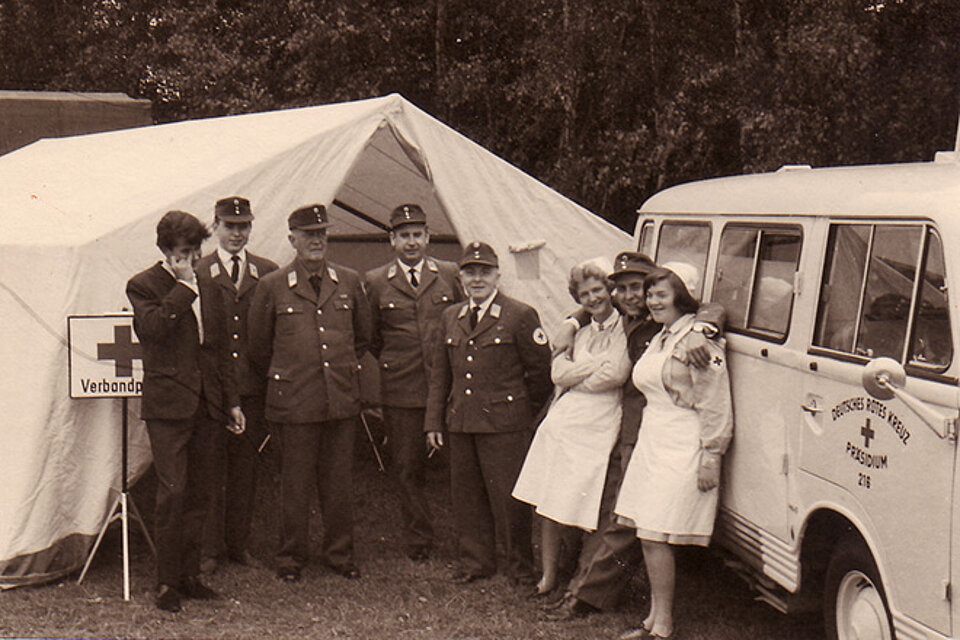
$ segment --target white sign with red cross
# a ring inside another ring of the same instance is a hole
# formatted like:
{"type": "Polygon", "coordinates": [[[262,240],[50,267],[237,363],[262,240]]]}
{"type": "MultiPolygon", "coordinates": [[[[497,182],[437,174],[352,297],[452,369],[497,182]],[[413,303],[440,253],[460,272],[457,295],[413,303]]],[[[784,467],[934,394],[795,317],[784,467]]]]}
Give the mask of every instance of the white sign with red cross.
{"type": "Polygon", "coordinates": [[[137,397],[141,396],[143,375],[142,351],[133,328],[133,316],[129,312],[120,314],[68,316],[68,333],[70,398],[137,397]]]}

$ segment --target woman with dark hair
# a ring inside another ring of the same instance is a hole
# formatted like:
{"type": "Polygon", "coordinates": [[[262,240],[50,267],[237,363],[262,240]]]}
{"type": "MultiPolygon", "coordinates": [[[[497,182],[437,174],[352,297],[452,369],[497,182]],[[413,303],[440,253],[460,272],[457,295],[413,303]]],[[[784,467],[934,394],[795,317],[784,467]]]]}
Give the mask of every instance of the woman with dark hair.
{"type": "Polygon", "coordinates": [[[615,512],[638,530],[651,589],[651,609],[641,628],[627,632],[620,638],[671,638],[674,629],[673,608],[675,577],[675,545],[709,545],[717,507],[721,457],[732,439],[732,407],[723,339],[707,342],[713,353],[709,366],[701,370],[689,363],[686,354],[698,304],[689,291],[695,291],[699,272],[689,264],[676,262],[648,275],[644,283],[646,305],[654,320],[664,325],[633,368],[632,380],[647,399],[642,428],[623,480],[615,512]]]}
{"type": "Polygon", "coordinates": [[[536,590],[537,595],[549,593],[557,587],[557,566],[561,543],[576,532],[574,528],[592,530],[597,529],[601,497],[609,456],[616,440],[621,418],[621,389],[629,374],[630,364],[621,317],[612,305],[610,281],[607,276],[612,268],[596,259],[574,267],[571,271],[569,285],[572,296],[590,315],[591,321],[576,333],[572,359],[565,354],[555,355],[551,369],[551,376],[556,388],[554,401],[538,428],[513,491],[514,498],[534,505],[541,518],[541,556],[543,573],[536,590]]]}

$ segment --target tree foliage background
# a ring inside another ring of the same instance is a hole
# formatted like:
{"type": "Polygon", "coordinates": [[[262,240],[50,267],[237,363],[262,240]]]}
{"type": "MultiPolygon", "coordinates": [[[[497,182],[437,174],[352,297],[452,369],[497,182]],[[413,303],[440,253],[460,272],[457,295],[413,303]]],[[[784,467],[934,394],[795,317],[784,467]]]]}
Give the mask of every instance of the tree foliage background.
{"type": "Polygon", "coordinates": [[[631,230],[636,207],[656,190],[691,179],[774,169],[789,162],[822,165],[929,160],[936,149],[953,149],[960,93],[960,1],[947,0],[262,0],[0,0],[0,89],[119,91],[152,100],[157,122],[327,103],[399,92],[425,110],[609,220],[631,230]]]}

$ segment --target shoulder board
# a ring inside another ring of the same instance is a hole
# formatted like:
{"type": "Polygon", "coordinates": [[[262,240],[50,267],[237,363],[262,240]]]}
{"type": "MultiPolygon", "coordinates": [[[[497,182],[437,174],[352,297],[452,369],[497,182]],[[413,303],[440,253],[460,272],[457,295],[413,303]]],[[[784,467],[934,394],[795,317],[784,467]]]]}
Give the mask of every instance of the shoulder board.
{"type": "Polygon", "coordinates": [[[209,271],[211,278],[217,278],[220,273],[220,268],[219,261],[215,261],[211,263],[209,271]]]}
{"type": "Polygon", "coordinates": [[[468,302],[463,304],[458,315],[458,318],[463,318],[467,315],[469,307],[469,303],[468,302]]]}
{"type": "Polygon", "coordinates": [[[248,260],[248,264],[250,275],[254,278],[259,280],[259,275],[258,270],[256,264],[248,260]]]}
{"type": "Polygon", "coordinates": [[[387,278],[392,278],[396,276],[397,272],[397,267],[395,263],[391,264],[386,274],[387,278]]]}
{"type": "Polygon", "coordinates": [[[492,303],[489,309],[490,316],[493,318],[499,318],[501,314],[502,309],[500,305],[496,303],[492,303]]]}
{"type": "Polygon", "coordinates": [[[291,270],[288,274],[287,280],[289,288],[293,288],[297,286],[297,274],[295,270],[291,270]]]}
{"type": "Polygon", "coordinates": [[[331,280],[335,283],[339,283],[339,280],[337,272],[333,267],[328,267],[328,274],[331,280]]]}
{"type": "Polygon", "coordinates": [[[427,261],[426,259],[426,265],[429,270],[433,272],[437,272],[439,271],[439,267],[437,263],[433,260],[432,259],[428,259],[427,261]]]}

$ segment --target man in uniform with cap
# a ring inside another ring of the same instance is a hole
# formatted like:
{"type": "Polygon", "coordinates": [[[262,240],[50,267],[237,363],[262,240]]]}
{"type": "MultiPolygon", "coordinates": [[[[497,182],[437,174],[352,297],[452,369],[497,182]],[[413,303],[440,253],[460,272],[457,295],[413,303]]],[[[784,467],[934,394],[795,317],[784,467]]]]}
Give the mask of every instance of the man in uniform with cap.
{"type": "Polygon", "coordinates": [[[535,416],[552,391],[550,372],[550,350],[537,313],[532,307],[498,292],[500,274],[496,252],[486,243],[474,242],[466,246],[459,262],[461,282],[469,299],[444,311],[433,345],[434,363],[430,369],[425,424],[429,446],[437,448],[450,441],[451,493],[459,544],[460,568],[453,581],[463,584],[492,575],[497,569],[498,536],[507,563],[500,569],[519,583],[533,583],[530,506],[513,499],[511,493],[529,445],[535,416]]]}
{"type": "MultiPolygon", "coordinates": [[[[630,577],[629,569],[639,563],[641,555],[635,529],[621,523],[613,512],[623,475],[636,443],[646,399],[628,378],[623,387],[622,401],[623,407],[620,431],[609,460],[601,502],[599,527],[584,538],[577,569],[561,598],[547,605],[547,618],[554,620],[565,620],[579,617],[598,609],[609,609],[615,606],[630,577]]],[[[630,360],[636,364],[651,339],[662,327],[649,316],[645,303],[644,278],[659,267],[647,255],[626,250],[616,256],[613,274],[608,275],[614,284],[614,299],[625,317],[624,328],[630,360]]],[[[709,364],[711,354],[702,343],[722,330],[725,322],[725,310],[718,303],[708,303],[699,309],[694,332],[700,335],[701,345],[687,353],[696,366],[703,368],[709,364]]],[[[578,312],[559,330],[555,346],[559,349],[571,344],[575,330],[590,320],[588,315],[578,312]]]]}
{"type": "Polygon", "coordinates": [[[285,581],[298,581],[309,558],[309,528],[311,485],[317,484],[324,527],[323,562],[336,573],[348,578],[361,577],[353,556],[353,506],[352,483],[355,435],[360,408],[359,361],[370,345],[371,316],[359,275],[354,270],[326,261],[328,219],[325,205],[317,204],[297,209],[288,217],[289,241],[296,251],[296,258],[288,265],[261,278],[249,312],[249,347],[251,367],[266,383],[265,413],[280,439],[282,528],[281,547],[278,556],[278,577],[285,581]]]}
{"type": "Polygon", "coordinates": [[[219,432],[213,453],[212,465],[213,495],[204,530],[202,570],[208,573],[215,570],[218,562],[224,559],[250,566],[260,564],[251,555],[247,547],[256,488],[256,473],[258,449],[267,434],[263,415],[264,384],[255,380],[250,373],[247,358],[247,313],[257,285],[262,277],[277,269],[277,263],[246,251],[251,232],[253,216],[249,200],[235,196],[217,200],[212,231],[218,242],[218,248],[197,263],[197,278],[215,292],[214,303],[224,319],[224,340],[229,346],[225,367],[231,367],[240,389],[240,402],[248,424],[243,434],[232,436],[224,430],[219,432]]]}
{"type": "Polygon", "coordinates": [[[156,500],[157,577],[159,589],[155,601],[157,608],[172,612],[180,611],[182,598],[212,599],[218,596],[198,579],[203,522],[210,498],[209,458],[215,435],[225,425],[236,433],[244,431],[245,423],[232,370],[225,366],[227,349],[222,315],[217,312],[211,285],[198,279],[195,271],[203,241],[210,233],[195,216],[182,211],[168,211],[157,224],[157,244],[165,259],[130,278],[125,291],[134,309],[134,328],[142,346],[144,371],[141,417],[146,423],[158,481],[156,500]]]}
{"type": "Polygon", "coordinates": [[[368,272],[365,279],[373,320],[372,354],[379,359],[382,405],[388,436],[388,448],[400,495],[402,538],[407,556],[416,561],[425,560],[433,541],[433,532],[424,486],[426,455],[423,432],[424,417],[427,395],[427,371],[431,346],[429,339],[437,330],[443,310],[463,298],[459,284],[456,264],[426,256],[429,234],[426,217],[421,207],[415,204],[403,204],[391,212],[389,238],[396,257],[387,263],[368,272]]]}

